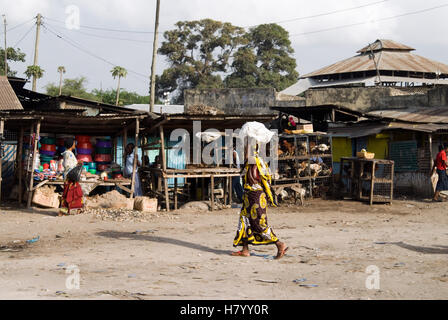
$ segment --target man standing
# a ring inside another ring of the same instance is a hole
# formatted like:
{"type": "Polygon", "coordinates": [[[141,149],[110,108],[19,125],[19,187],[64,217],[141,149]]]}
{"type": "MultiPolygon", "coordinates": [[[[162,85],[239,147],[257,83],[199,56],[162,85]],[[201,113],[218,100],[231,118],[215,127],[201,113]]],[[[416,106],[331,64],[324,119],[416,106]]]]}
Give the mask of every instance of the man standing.
{"type": "Polygon", "coordinates": [[[448,190],[448,177],[446,172],[448,163],[447,158],[448,144],[445,143],[442,150],[437,154],[433,169],[432,171],[436,168],[438,176],[438,180],[435,193],[433,199],[433,201],[441,202],[442,200],[439,199],[440,192],[443,191],[448,190]]]}

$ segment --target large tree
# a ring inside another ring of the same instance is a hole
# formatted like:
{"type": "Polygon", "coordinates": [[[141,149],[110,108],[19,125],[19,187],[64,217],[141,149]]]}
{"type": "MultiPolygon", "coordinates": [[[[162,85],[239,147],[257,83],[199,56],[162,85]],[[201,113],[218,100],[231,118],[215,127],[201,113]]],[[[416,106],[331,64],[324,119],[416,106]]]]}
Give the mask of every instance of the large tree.
{"type": "MultiPolygon", "coordinates": [[[[7,59],[8,61],[19,62],[25,62],[25,53],[21,52],[19,48],[15,49],[10,47],[7,50],[7,59]]],[[[0,49],[0,75],[4,75],[5,71],[5,66],[4,57],[5,53],[4,49],[0,49]]],[[[18,71],[11,70],[11,68],[8,63],[7,69],[8,71],[8,76],[16,76],[17,72],[18,71]]]]}
{"type": "Polygon", "coordinates": [[[294,51],[289,40],[289,33],[283,28],[276,24],[263,24],[250,29],[247,35],[248,44],[239,48],[234,57],[232,65],[233,72],[226,78],[225,82],[227,87],[272,87],[279,91],[283,90],[296,82],[298,78],[298,73],[296,70],[296,61],[293,56],[294,51]]]}
{"type": "Polygon", "coordinates": [[[189,88],[216,88],[223,87],[222,75],[228,71],[229,63],[232,54],[244,41],[244,29],[231,24],[209,19],[192,21],[181,21],[176,23],[176,29],[164,32],[164,40],[158,52],[166,56],[169,66],[157,80],[157,91],[159,96],[165,91],[176,92],[174,99],[177,103],[183,100],[183,90],[189,88]]]}

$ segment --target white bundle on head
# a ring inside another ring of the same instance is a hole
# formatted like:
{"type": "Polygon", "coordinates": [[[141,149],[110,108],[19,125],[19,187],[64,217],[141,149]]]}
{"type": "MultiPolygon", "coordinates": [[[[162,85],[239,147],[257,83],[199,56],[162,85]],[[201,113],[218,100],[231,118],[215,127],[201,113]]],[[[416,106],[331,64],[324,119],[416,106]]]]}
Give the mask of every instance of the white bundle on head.
{"type": "Polygon", "coordinates": [[[259,143],[265,144],[269,143],[275,134],[276,133],[272,132],[265,127],[262,123],[256,122],[249,122],[245,124],[244,124],[240,131],[239,135],[241,139],[245,139],[247,137],[255,140],[259,143]]]}

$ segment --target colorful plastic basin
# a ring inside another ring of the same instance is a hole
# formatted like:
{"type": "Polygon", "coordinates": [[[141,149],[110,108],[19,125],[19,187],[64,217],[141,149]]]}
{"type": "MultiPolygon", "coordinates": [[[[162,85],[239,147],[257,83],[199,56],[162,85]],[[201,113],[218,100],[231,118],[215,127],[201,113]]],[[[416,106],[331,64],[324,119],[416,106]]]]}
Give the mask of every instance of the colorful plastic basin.
{"type": "Polygon", "coordinates": [[[112,154],[112,148],[101,148],[97,147],[95,150],[97,154],[112,154]]]}
{"type": "Polygon", "coordinates": [[[89,164],[88,162],[89,169],[96,169],[97,166],[95,162],[90,162],[89,164]]]}
{"type": "Polygon", "coordinates": [[[42,137],[40,141],[43,144],[51,145],[55,145],[56,144],[56,140],[55,138],[47,137],[42,137]]]}
{"type": "Polygon", "coordinates": [[[88,155],[92,154],[93,150],[91,149],[77,148],[77,153],[79,154],[88,155]]]}
{"type": "Polygon", "coordinates": [[[111,141],[99,140],[96,143],[96,147],[99,148],[112,148],[112,144],[111,141]]]}
{"type": "Polygon", "coordinates": [[[56,152],[54,151],[52,151],[40,150],[40,154],[43,155],[49,156],[49,157],[53,158],[53,156],[54,156],[56,152]]]}
{"type": "Polygon", "coordinates": [[[78,142],[77,144],[77,148],[86,149],[93,149],[93,147],[91,143],[89,142],[78,142]]]}
{"type": "Polygon", "coordinates": [[[77,157],[77,159],[88,163],[88,162],[92,162],[92,156],[90,155],[86,155],[78,154],[77,157]]]}
{"type": "Polygon", "coordinates": [[[49,151],[56,152],[56,146],[53,144],[47,144],[43,143],[41,146],[41,151],[49,151]]]}
{"type": "Polygon", "coordinates": [[[89,169],[89,171],[88,169],[89,173],[94,174],[96,174],[97,170],[96,172],[96,169],[89,169]]]}
{"type": "Polygon", "coordinates": [[[112,160],[112,156],[109,154],[96,154],[95,158],[95,162],[111,162],[112,160]]]}
{"type": "Polygon", "coordinates": [[[85,142],[91,143],[90,142],[91,137],[90,136],[80,135],[76,135],[75,138],[78,143],[85,142]]]}

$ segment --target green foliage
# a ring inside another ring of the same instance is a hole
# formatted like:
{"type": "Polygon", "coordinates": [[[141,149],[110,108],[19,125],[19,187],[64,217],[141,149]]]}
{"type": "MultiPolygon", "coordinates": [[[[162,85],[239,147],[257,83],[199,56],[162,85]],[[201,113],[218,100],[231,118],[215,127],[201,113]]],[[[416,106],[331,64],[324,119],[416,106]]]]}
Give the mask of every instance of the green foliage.
{"type": "Polygon", "coordinates": [[[37,66],[31,65],[33,66],[28,66],[25,72],[24,73],[27,77],[28,79],[34,76],[38,79],[42,78],[45,71],[41,67],[36,65],[37,66]]]}
{"type": "MultiPolygon", "coordinates": [[[[220,73],[228,72],[229,62],[232,54],[237,47],[244,43],[244,29],[233,25],[229,23],[225,23],[208,19],[192,21],[180,21],[176,23],[176,29],[167,31],[164,34],[165,40],[158,51],[160,54],[165,55],[170,67],[164,71],[162,75],[158,77],[156,83],[158,97],[165,91],[172,92],[176,90],[181,93],[184,89],[191,88],[219,88],[224,86],[220,73]]],[[[177,102],[181,102],[183,98],[182,93],[173,99],[177,102]]]]}
{"type": "MultiPolygon", "coordinates": [[[[134,92],[129,92],[124,89],[120,89],[119,106],[134,104],[149,104],[150,99],[149,95],[147,96],[142,96],[134,92]]],[[[98,101],[109,104],[115,104],[116,100],[116,90],[110,89],[103,91],[97,90],[99,89],[94,89],[92,92],[96,97],[98,101]]]]}
{"type": "MultiPolygon", "coordinates": [[[[15,49],[10,47],[7,50],[7,59],[8,61],[21,62],[25,62],[25,53],[21,52],[19,48],[15,49]]],[[[4,49],[0,49],[0,75],[4,75],[5,69],[4,57],[5,53],[4,49]]],[[[12,70],[11,69],[8,62],[8,76],[16,76],[17,72],[12,70]]]]}
{"type": "Polygon", "coordinates": [[[127,75],[127,70],[124,68],[119,66],[115,66],[110,72],[111,72],[114,79],[117,77],[121,78],[122,77],[126,77],[127,75]]]}
{"type": "MultiPolygon", "coordinates": [[[[112,89],[109,89],[102,91],[98,89],[94,89],[89,92],[86,88],[87,80],[84,76],[79,78],[71,79],[63,79],[62,95],[76,97],[89,100],[96,101],[108,104],[115,104],[116,100],[116,90],[112,89]]],[[[120,92],[119,105],[142,104],[149,104],[149,96],[142,96],[135,92],[130,92],[123,89],[120,92]]],[[[48,95],[55,96],[59,96],[59,86],[53,83],[49,83],[45,88],[48,95]]]]}
{"type": "Polygon", "coordinates": [[[291,56],[294,52],[289,39],[289,33],[283,28],[276,24],[265,24],[252,28],[247,34],[248,44],[238,49],[232,64],[233,71],[226,79],[226,87],[272,87],[279,91],[283,90],[296,82],[299,75],[295,69],[297,65],[295,59],[291,56]]]}
{"type": "MultiPolygon", "coordinates": [[[[83,77],[72,79],[64,79],[62,87],[62,95],[76,97],[91,100],[98,101],[98,100],[95,94],[88,92],[85,86],[87,82],[87,78],[83,77]]],[[[49,83],[45,88],[48,95],[57,96],[59,95],[59,86],[53,83],[49,83]]]]}

